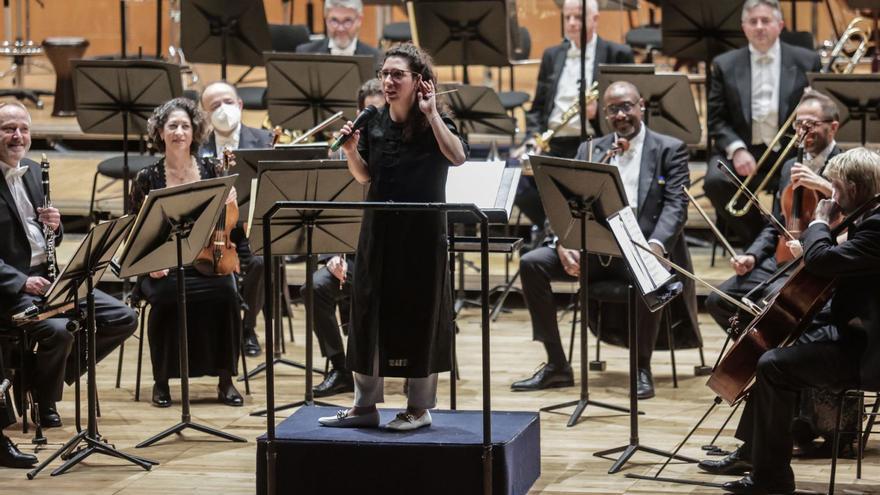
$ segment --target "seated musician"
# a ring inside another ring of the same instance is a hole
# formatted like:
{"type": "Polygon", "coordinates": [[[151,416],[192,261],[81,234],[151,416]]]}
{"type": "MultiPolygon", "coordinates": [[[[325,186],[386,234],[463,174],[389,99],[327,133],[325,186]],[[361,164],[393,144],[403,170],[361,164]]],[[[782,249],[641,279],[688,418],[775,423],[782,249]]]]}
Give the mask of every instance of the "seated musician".
{"type": "Polygon", "coordinates": [[[725,467],[728,474],[751,472],[746,477],[722,485],[725,491],[737,494],[793,493],[795,489],[794,473],[791,468],[792,448],[791,419],[796,406],[798,392],[808,388],[822,388],[838,391],[854,388],[873,390],[880,388],[880,377],[877,366],[878,303],[880,295],[876,280],[880,272],[880,210],[876,206],[860,216],[848,230],[848,240],[838,243],[830,228],[838,223],[842,215],[851,213],[880,191],[880,155],[862,147],[837,155],[827,166],[825,176],[831,181],[834,199],[823,199],[816,208],[813,221],[802,236],[804,269],[814,276],[836,278],[836,288],[830,304],[830,319],[836,334],[834,339],[773,349],[763,354],[758,363],[756,377],[735,435],[745,443],[734,454],[723,461],[703,462],[700,467],[716,473],[725,467]]]}
{"type": "Polygon", "coordinates": [[[295,50],[299,53],[308,53],[342,55],[355,55],[372,56],[379,64],[381,52],[377,49],[359,40],[359,33],[362,25],[363,15],[363,4],[361,0],[325,0],[324,9],[325,26],[327,35],[324,39],[300,45],[295,50]]]}
{"type": "MultiPolygon", "coordinates": [[[[580,143],[580,119],[576,116],[563,125],[562,119],[565,112],[578,104],[581,52],[579,47],[582,18],[582,0],[566,0],[562,6],[562,13],[565,39],[561,44],[549,47],[544,51],[540,66],[537,85],[530,110],[526,112],[527,136],[543,133],[549,129],[557,129],[549,144],[548,155],[573,159],[580,143]]],[[[596,0],[587,0],[586,51],[585,69],[587,89],[598,79],[599,64],[618,64],[635,62],[630,47],[602,39],[596,34],[599,18],[599,12],[596,0]]],[[[516,196],[516,205],[537,227],[542,228],[546,218],[533,177],[522,177],[516,196]]],[[[597,102],[593,102],[586,108],[590,122],[588,133],[594,135],[600,131],[596,116],[597,102]]],[[[526,140],[525,147],[536,145],[533,137],[526,140]]]]}
{"type": "MultiPolygon", "coordinates": [[[[688,157],[686,145],[680,140],[649,130],[642,121],[644,102],[635,86],[624,80],[609,85],[603,97],[606,118],[615,132],[593,141],[593,160],[600,161],[621,137],[629,142],[628,150],[611,159],[610,163],[619,168],[630,206],[634,208],[640,226],[652,249],[659,255],[666,256],[680,266],[691,267],[690,257],[682,233],[687,213],[687,201],[681,187],[689,185],[688,157]]],[[[511,389],[521,391],[570,386],[574,383],[572,369],[566,361],[557,323],[555,302],[551,289],[551,280],[576,281],[580,268],[579,251],[565,248],[558,244],[537,248],[523,256],[520,263],[523,293],[531,317],[534,339],[543,342],[547,355],[547,363],[530,378],[513,383],[511,389]]],[[[637,324],[639,329],[638,396],[642,399],[653,398],[654,392],[651,370],[651,358],[658,332],[661,312],[651,313],[639,298],[637,324]]],[[[630,276],[619,257],[608,260],[591,254],[586,264],[590,281],[626,279],[630,276]]],[[[686,328],[699,342],[699,332],[696,320],[696,299],[693,284],[688,282],[683,295],[675,301],[686,321],[679,328],[686,328]]],[[[626,342],[626,313],[606,310],[603,315],[603,336],[619,343],[626,342]]],[[[587,159],[586,142],[578,152],[577,159],[587,159]]],[[[589,313],[591,318],[598,313],[591,309],[589,313]]],[[[597,328],[592,320],[590,327],[597,328]]]]}
{"type": "MultiPolygon", "coordinates": [[[[782,212],[781,200],[783,193],[789,185],[795,188],[803,188],[807,191],[814,191],[826,199],[831,193],[831,183],[821,176],[828,160],[843,151],[836,145],[835,136],[839,126],[839,113],[833,100],[818,91],[807,90],[796,108],[795,126],[808,126],[803,141],[805,163],[797,163],[796,158],[789,159],[783,166],[780,177],[779,191],[774,197],[773,214],[782,225],[786,225],[786,218],[792,218],[791,212],[782,212]]],[[[769,279],[777,269],[777,245],[785,241],[776,224],[767,220],[763,229],[743,254],[731,258],[730,262],[736,274],[718,288],[738,300],[769,279]]],[[[713,292],[708,297],[706,303],[707,310],[722,328],[728,328],[728,321],[736,312],[736,308],[713,292]]],[[[768,288],[764,286],[750,295],[750,300],[758,301],[768,293],[768,288]]],[[[748,324],[747,315],[739,315],[741,326],[748,324]]],[[[786,248],[782,254],[789,254],[786,248]]]]}
{"type": "MultiPolygon", "coordinates": [[[[199,154],[203,157],[222,157],[224,150],[263,148],[271,147],[272,137],[267,131],[244,125],[241,121],[243,102],[239,97],[234,86],[224,81],[217,81],[207,86],[203,91],[200,99],[202,108],[208,115],[213,130],[209,133],[207,141],[202,147],[199,154]]],[[[255,332],[257,316],[263,306],[264,296],[264,261],[262,256],[253,255],[242,225],[240,221],[231,234],[240,260],[242,277],[242,295],[245,305],[243,321],[244,353],[250,357],[260,355],[261,348],[255,332]]]]}
{"type": "MultiPolygon", "coordinates": [[[[316,272],[313,279],[314,301],[314,330],[323,356],[330,360],[331,369],[322,382],[313,388],[314,396],[320,398],[340,393],[351,392],[355,389],[351,373],[346,366],[345,349],[343,345],[339,321],[337,317],[337,305],[343,321],[347,324],[349,319],[351,288],[355,264],[355,256],[346,257],[337,255],[329,259],[324,267],[316,272]]],[[[362,85],[358,93],[358,112],[370,104],[380,109],[386,105],[382,87],[378,79],[371,79],[362,85]]],[[[305,294],[305,285],[300,292],[305,294]]]]}
{"type": "MultiPolygon", "coordinates": [[[[820,58],[815,52],[788,44],[779,40],[784,23],[778,0],[746,0],[742,13],[742,28],[749,46],[727,52],[716,57],[712,63],[712,76],[708,93],[708,129],[715,146],[715,156],[711,156],[704,184],[704,189],[718,216],[742,243],[749,244],[765,226],[760,214],[754,207],[743,217],[734,217],[724,208],[737,189],[734,183],[714,165],[719,160],[726,160],[742,179],[756,172],[756,161],[771,143],[779,128],[794,110],[808,82],[806,72],[820,70],[820,58]]],[[[763,177],[777,157],[772,155],[755,177],[763,177]]],[[[775,190],[777,177],[773,177],[770,190],[775,190]]],[[[749,187],[757,186],[760,180],[753,180],[749,187]]]]}
{"type": "MultiPolygon", "coordinates": [[[[226,405],[241,406],[244,401],[231,380],[236,373],[241,327],[241,313],[236,285],[232,274],[223,276],[204,275],[191,266],[185,269],[186,285],[187,321],[190,377],[218,376],[218,400],[226,405]]],[[[207,163],[196,158],[196,154],[203,141],[207,124],[205,116],[192,101],[185,98],[175,98],[157,107],[148,121],[148,135],[165,157],[156,164],[140,171],[135,180],[132,191],[133,210],[138,212],[150,190],[181,185],[217,176],[215,169],[207,163]]],[[[138,281],[140,291],[151,305],[148,329],[154,383],[152,397],[153,404],[158,407],[170,407],[171,399],[168,379],[180,377],[177,323],[178,299],[176,273],[166,269],[141,277],[138,281]]],[[[233,191],[227,199],[227,206],[236,202],[236,196],[233,191]]]]}
{"type": "MultiPolygon", "coordinates": [[[[12,316],[34,305],[39,306],[40,298],[52,283],[48,280],[47,245],[43,227],[50,226],[55,234],[54,243],[59,243],[62,237],[61,216],[57,208],[50,206],[45,208],[36,202],[44,198],[40,164],[24,157],[31,145],[30,128],[31,118],[27,109],[20,103],[12,101],[0,105],[0,168],[6,180],[0,182],[0,293],[0,331],[11,326],[12,316]]],[[[62,315],[29,324],[25,329],[36,345],[35,365],[30,378],[35,399],[40,405],[40,419],[43,427],[59,427],[62,423],[55,402],[61,399],[65,379],[70,383],[76,380],[75,360],[80,353],[71,351],[75,337],[66,328],[68,319],[62,315]]],[[[100,290],[95,290],[97,355],[98,360],[108,355],[135,331],[137,323],[137,315],[132,309],[100,290]]]]}

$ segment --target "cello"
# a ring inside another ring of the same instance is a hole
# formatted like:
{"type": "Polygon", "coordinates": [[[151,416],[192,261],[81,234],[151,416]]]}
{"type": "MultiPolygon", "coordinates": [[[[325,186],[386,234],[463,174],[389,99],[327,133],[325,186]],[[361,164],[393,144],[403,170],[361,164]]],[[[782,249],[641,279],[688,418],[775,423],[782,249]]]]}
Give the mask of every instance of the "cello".
{"type": "MultiPolygon", "coordinates": [[[[230,240],[230,232],[236,226],[239,216],[239,210],[237,202],[233,201],[225,205],[206,246],[201,250],[193,264],[194,268],[202,274],[208,276],[222,276],[240,272],[240,264],[235,244],[230,240]]],[[[215,166],[218,177],[227,175],[233,161],[233,154],[231,150],[225,148],[221,158],[215,166]]]]}
{"type": "MultiPolygon", "coordinates": [[[[733,404],[744,397],[754,382],[758,361],[764,353],[774,348],[791,345],[810,325],[815,317],[831,297],[836,279],[814,275],[805,269],[801,256],[787,266],[793,269],[789,278],[776,294],[771,297],[768,304],[743,331],[730,349],[719,362],[706,385],[728,403],[733,404]]],[[[851,213],[837,226],[832,231],[832,236],[836,238],[866,212],[880,203],[879,193],[851,213]]]]}

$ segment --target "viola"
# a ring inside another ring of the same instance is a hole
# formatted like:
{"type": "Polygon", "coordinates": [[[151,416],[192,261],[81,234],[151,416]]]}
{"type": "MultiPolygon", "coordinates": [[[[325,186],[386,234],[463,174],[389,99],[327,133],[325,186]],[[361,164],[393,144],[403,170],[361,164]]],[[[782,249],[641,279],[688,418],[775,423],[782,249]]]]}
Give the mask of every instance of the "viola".
{"type": "MultiPolygon", "coordinates": [[[[233,201],[225,205],[206,246],[201,250],[193,264],[194,268],[202,274],[208,276],[221,276],[240,272],[240,264],[235,245],[231,240],[230,233],[237,223],[239,216],[239,210],[237,202],[233,201]]],[[[218,176],[224,176],[228,174],[233,155],[229,149],[223,151],[222,157],[218,162],[215,167],[218,176]]]]}

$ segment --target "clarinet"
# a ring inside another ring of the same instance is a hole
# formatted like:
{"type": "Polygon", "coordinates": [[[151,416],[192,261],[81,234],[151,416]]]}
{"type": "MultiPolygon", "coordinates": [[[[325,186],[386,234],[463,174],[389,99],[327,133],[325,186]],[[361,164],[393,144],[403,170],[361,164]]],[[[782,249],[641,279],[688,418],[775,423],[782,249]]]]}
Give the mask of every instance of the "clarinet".
{"type": "MultiPolygon", "coordinates": [[[[46,247],[48,270],[48,280],[54,282],[57,274],[56,256],[55,249],[55,233],[50,225],[43,223],[43,231],[46,247]]],[[[51,207],[49,172],[49,162],[45,154],[43,154],[40,165],[41,166],[42,186],[44,193],[44,199],[43,208],[51,207]]]]}

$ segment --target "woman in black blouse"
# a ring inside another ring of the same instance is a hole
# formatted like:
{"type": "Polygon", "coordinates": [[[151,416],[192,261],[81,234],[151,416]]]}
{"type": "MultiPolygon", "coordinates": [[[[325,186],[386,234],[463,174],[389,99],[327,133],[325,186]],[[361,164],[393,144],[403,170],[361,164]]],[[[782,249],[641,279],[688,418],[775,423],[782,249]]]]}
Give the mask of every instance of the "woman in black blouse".
{"type": "MultiPolygon", "coordinates": [[[[347,427],[376,427],[380,423],[376,404],[383,401],[383,376],[408,377],[408,407],[385,427],[397,430],[410,430],[431,424],[429,411],[436,403],[437,373],[450,370],[450,346],[453,329],[451,296],[448,267],[446,214],[436,212],[391,212],[365,211],[361,228],[353,289],[351,329],[349,334],[347,365],[355,374],[355,407],[319,420],[324,426],[347,427]]],[[[353,135],[344,146],[349,168],[358,183],[369,184],[368,201],[423,202],[445,202],[445,189],[448,167],[462,164],[467,158],[468,146],[458,133],[453,121],[438,110],[435,97],[436,80],[430,58],[412,44],[403,44],[388,51],[379,74],[387,104],[363,130],[352,132],[351,121],[340,132],[353,135]]]]}
{"type": "MultiPolygon", "coordinates": [[[[244,400],[234,386],[231,377],[236,374],[236,365],[240,350],[241,316],[239,299],[233,275],[223,276],[205,276],[188,266],[184,272],[186,280],[187,321],[190,377],[219,376],[218,400],[226,405],[241,406],[244,400]]],[[[150,190],[181,185],[214,177],[215,170],[195,157],[206,133],[206,119],[194,102],[185,98],[175,98],[156,108],[148,122],[148,132],[151,139],[164,154],[164,158],[155,165],[141,170],[136,177],[132,192],[132,205],[136,213],[150,190]]],[[[176,273],[164,270],[139,278],[138,289],[151,305],[148,332],[154,380],[152,403],[158,407],[170,407],[171,401],[168,379],[180,377],[177,325],[177,290],[176,273]]],[[[226,202],[236,201],[234,188],[226,202]]]]}

